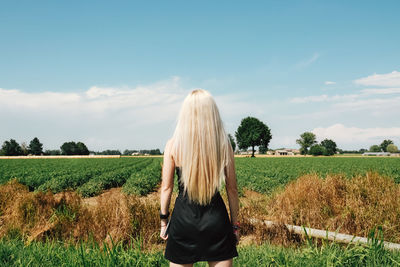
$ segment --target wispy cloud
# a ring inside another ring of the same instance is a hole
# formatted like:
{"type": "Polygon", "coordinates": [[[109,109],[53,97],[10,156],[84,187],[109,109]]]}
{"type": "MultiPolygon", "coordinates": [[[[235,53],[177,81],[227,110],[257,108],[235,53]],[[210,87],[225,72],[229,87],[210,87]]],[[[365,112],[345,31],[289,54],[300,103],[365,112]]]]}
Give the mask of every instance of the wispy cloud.
{"type": "Polygon", "coordinates": [[[327,85],[333,85],[337,83],[333,81],[332,81],[325,81],[324,84],[327,85]]]}
{"type": "MultiPolygon", "coordinates": [[[[172,78],[146,85],[141,85],[134,87],[111,87],[93,86],[82,92],[26,92],[15,89],[0,89],[0,125],[7,125],[0,133],[0,142],[13,138],[20,142],[24,141],[29,142],[30,138],[37,136],[42,142],[45,148],[58,148],[63,142],[72,140],[85,142],[91,150],[100,150],[109,148],[116,149],[153,148],[157,147],[161,149],[172,133],[179,110],[184,98],[193,88],[187,88],[183,86],[179,77],[172,78]]],[[[236,129],[237,118],[242,118],[249,114],[259,114],[261,108],[255,103],[246,102],[241,94],[213,95],[219,107],[224,121],[230,129],[236,129]],[[235,125],[230,124],[235,120],[235,125]]]]}
{"type": "Polygon", "coordinates": [[[395,87],[400,86],[400,72],[396,71],[393,71],[393,72],[385,74],[378,74],[374,73],[374,74],[369,76],[354,80],[354,83],[357,84],[367,86],[372,86],[391,87],[395,87]]]}
{"type": "Polygon", "coordinates": [[[338,123],[327,127],[321,127],[315,128],[311,131],[317,136],[318,140],[322,140],[326,138],[331,139],[338,143],[338,145],[345,145],[359,143],[363,143],[371,145],[378,144],[385,139],[392,139],[399,140],[400,136],[400,127],[390,127],[386,128],[382,127],[368,128],[348,127],[342,124],[338,123]]]}
{"type": "MultiPolygon", "coordinates": [[[[324,102],[353,101],[359,98],[364,98],[377,95],[393,95],[400,94],[400,88],[382,88],[372,89],[363,89],[358,91],[358,93],[351,94],[335,95],[327,95],[327,94],[299,97],[290,98],[289,101],[291,103],[303,103],[320,102],[324,102]]],[[[372,101],[375,99],[369,99],[365,101],[372,101]]],[[[398,99],[395,96],[394,99],[398,99]]]]}
{"type": "Polygon", "coordinates": [[[346,100],[352,100],[355,98],[359,97],[361,95],[356,94],[342,95],[330,95],[325,94],[321,95],[309,96],[302,97],[298,97],[290,98],[289,101],[291,103],[301,103],[320,102],[341,101],[346,100]]]}
{"type": "Polygon", "coordinates": [[[315,62],[317,61],[320,56],[320,54],[318,53],[314,53],[311,57],[305,60],[301,61],[294,65],[295,69],[303,69],[309,66],[315,62]]]}

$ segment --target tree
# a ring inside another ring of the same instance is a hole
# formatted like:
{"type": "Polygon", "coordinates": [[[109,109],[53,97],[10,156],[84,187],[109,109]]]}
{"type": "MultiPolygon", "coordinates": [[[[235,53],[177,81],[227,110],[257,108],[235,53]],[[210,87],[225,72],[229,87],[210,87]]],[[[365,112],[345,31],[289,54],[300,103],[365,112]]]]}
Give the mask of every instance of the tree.
{"type": "Polygon", "coordinates": [[[46,155],[61,155],[61,151],[57,149],[55,150],[47,150],[43,153],[46,155]]]}
{"type": "Polygon", "coordinates": [[[387,152],[387,147],[389,144],[393,144],[393,141],[391,140],[384,140],[380,145],[380,146],[382,150],[382,151],[387,152]]]}
{"type": "Polygon", "coordinates": [[[262,154],[266,154],[266,153],[268,149],[269,148],[263,145],[260,145],[259,148],[259,153],[262,154]]]}
{"type": "Polygon", "coordinates": [[[326,152],[326,148],[323,145],[317,144],[315,144],[311,146],[310,149],[309,153],[314,156],[324,155],[328,152],[326,152]]]}
{"type": "Polygon", "coordinates": [[[76,143],[72,141],[70,142],[66,142],[60,147],[62,155],[89,155],[89,151],[85,144],[81,142],[76,143]]]}
{"type": "Polygon", "coordinates": [[[232,135],[230,134],[228,134],[229,139],[232,147],[233,152],[235,152],[236,146],[236,144],[232,135]]]}
{"type": "Polygon", "coordinates": [[[393,153],[397,153],[398,152],[398,148],[397,146],[393,144],[389,144],[387,147],[387,152],[393,153]]]}
{"type": "Polygon", "coordinates": [[[71,142],[67,142],[63,143],[64,144],[60,147],[61,151],[61,154],[64,155],[76,155],[76,143],[72,141],[71,142]]]}
{"type": "Polygon", "coordinates": [[[372,145],[369,150],[371,152],[381,152],[381,146],[376,145],[372,145]]]}
{"type": "Polygon", "coordinates": [[[28,145],[28,150],[30,154],[37,155],[41,155],[43,152],[43,145],[36,136],[30,142],[29,147],[28,145]]]}
{"type": "Polygon", "coordinates": [[[268,145],[272,137],[270,130],[268,126],[258,119],[253,117],[247,117],[242,120],[235,134],[236,139],[239,149],[247,149],[248,147],[252,147],[252,156],[254,158],[255,146],[262,146],[268,149],[268,145]]]}
{"type": "Polygon", "coordinates": [[[327,156],[336,154],[337,149],[337,145],[336,144],[333,140],[329,139],[323,139],[325,140],[321,141],[321,145],[325,148],[325,154],[323,155],[327,155],[327,156]]]}
{"type": "Polygon", "coordinates": [[[29,150],[27,145],[26,142],[22,142],[20,146],[22,151],[22,155],[26,155],[25,156],[29,154],[29,150]]]}
{"type": "Polygon", "coordinates": [[[78,155],[89,155],[89,151],[85,144],[81,142],[78,142],[76,145],[76,150],[78,155]]]}
{"type": "Polygon", "coordinates": [[[300,135],[300,139],[297,139],[296,142],[297,143],[301,146],[300,151],[302,155],[308,154],[308,148],[312,146],[313,144],[317,143],[315,134],[311,132],[304,132],[304,133],[300,135]]]}
{"type": "Polygon", "coordinates": [[[1,153],[2,155],[9,156],[16,156],[23,155],[23,153],[22,149],[18,143],[13,139],[10,139],[10,141],[5,141],[2,146],[1,153]]]}

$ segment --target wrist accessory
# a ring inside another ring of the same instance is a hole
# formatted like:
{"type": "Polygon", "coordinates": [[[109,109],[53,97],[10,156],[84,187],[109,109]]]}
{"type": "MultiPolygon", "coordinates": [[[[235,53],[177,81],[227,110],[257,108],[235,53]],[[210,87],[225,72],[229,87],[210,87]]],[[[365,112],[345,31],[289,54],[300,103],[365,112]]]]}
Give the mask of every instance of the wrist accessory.
{"type": "Polygon", "coordinates": [[[235,232],[240,229],[240,224],[241,223],[237,222],[233,224],[232,225],[234,232],[235,232]]]}
{"type": "Polygon", "coordinates": [[[160,219],[168,219],[168,218],[170,214],[168,210],[167,214],[162,214],[160,210],[160,219]]]}

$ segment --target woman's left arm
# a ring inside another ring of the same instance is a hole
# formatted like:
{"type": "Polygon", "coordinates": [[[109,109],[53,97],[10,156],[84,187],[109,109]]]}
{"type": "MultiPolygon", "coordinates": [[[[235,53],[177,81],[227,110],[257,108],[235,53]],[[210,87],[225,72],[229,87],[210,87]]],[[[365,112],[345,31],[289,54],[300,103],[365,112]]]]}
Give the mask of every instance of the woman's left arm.
{"type": "MultiPolygon", "coordinates": [[[[175,164],[171,153],[171,149],[172,143],[170,139],[166,145],[164,151],[164,155],[162,171],[162,180],[161,187],[160,204],[161,208],[160,212],[163,214],[168,214],[174,184],[173,181],[175,169],[175,164]]],[[[161,224],[160,237],[165,240],[169,237],[164,235],[164,231],[165,232],[168,221],[168,219],[161,219],[161,224]]]]}

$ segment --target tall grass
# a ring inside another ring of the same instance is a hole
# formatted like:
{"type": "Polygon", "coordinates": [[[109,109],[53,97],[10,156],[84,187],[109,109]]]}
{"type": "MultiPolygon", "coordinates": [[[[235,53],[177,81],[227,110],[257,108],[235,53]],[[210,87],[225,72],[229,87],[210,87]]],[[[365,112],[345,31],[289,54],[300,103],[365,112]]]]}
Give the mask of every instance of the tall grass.
{"type": "MultiPolygon", "coordinates": [[[[26,245],[21,239],[8,239],[2,238],[0,242],[0,266],[168,266],[168,262],[163,255],[163,250],[147,251],[142,250],[140,246],[142,242],[140,238],[132,240],[131,246],[127,247],[118,242],[110,246],[106,244],[102,246],[94,242],[85,242],[72,246],[67,246],[61,242],[50,241],[44,242],[33,242],[26,245]]],[[[287,248],[266,243],[259,246],[251,245],[238,248],[239,256],[234,259],[234,266],[396,266],[400,264],[400,253],[384,250],[379,239],[372,239],[369,246],[348,245],[344,247],[334,243],[328,242],[318,246],[312,241],[303,247],[295,248],[287,248]]],[[[199,262],[194,266],[207,266],[206,262],[199,262]]]]}
{"type": "Polygon", "coordinates": [[[159,226],[158,214],[159,210],[159,202],[132,195],[123,194],[120,189],[115,188],[95,198],[95,205],[90,207],[86,205],[80,195],[73,191],[67,191],[55,194],[51,192],[30,192],[27,186],[21,185],[16,180],[12,180],[0,186],[0,237],[7,236],[20,237],[27,241],[53,239],[51,240],[73,243],[93,239],[100,243],[104,241],[110,244],[112,238],[116,241],[128,241],[130,237],[147,236],[143,241],[145,246],[149,247],[162,242],[158,236],[159,226]]]}
{"type": "Polygon", "coordinates": [[[368,172],[364,175],[358,175],[350,180],[339,174],[327,175],[325,179],[321,179],[315,174],[304,175],[290,184],[283,190],[275,195],[268,204],[269,212],[267,217],[271,220],[289,224],[310,226],[310,227],[367,237],[370,230],[378,226],[382,227],[386,241],[400,242],[400,185],[395,183],[392,179],[374,172],[368,172]]]}

